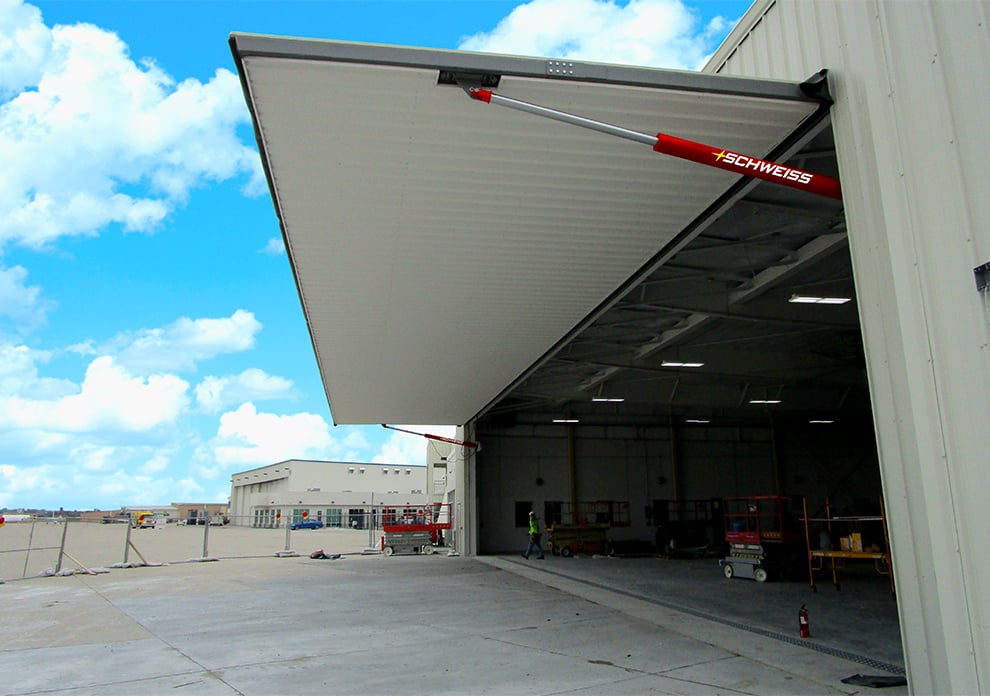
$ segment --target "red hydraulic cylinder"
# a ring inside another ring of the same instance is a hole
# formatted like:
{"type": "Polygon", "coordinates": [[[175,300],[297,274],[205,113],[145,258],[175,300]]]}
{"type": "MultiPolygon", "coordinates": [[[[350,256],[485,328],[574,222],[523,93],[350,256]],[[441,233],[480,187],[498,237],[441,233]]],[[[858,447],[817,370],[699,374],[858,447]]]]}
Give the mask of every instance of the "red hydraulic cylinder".
{"type": "Polygon", "coordinates": [[[458,445],[471,449],[480,449],[479,443],[471,441],[464,441],[433,434],[426,433],[422,433],[400,428],[386,424],[381,424],[384,428],[396,431],[419,436],[432,440],[458,445]]]}
{"type": "Polygon", "coordinates": [[[733,172],[811,192],[816,194],[841,200],[841,190],[839,181],[834,178],[745,155],[660,133],[654,146],[654,151],[733,172]]]}
{"type": "Polygon", "coordinates": [[[654,151],[743,175],[768,181],[808,192],[841,200],[841,188],[838,179],[750,156],[661,133],[654,136],[496,94],[488,89],[473,87],[467,93],[474,99],[488,103],[492,103],[631,140],[652,146],[654,151]]]}

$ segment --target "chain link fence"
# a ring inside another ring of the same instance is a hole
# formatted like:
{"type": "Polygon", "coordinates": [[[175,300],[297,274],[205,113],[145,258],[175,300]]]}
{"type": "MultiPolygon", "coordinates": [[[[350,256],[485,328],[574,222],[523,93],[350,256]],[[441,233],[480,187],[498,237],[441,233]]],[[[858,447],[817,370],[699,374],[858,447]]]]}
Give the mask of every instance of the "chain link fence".
{"type": "Polygon", "coordinates": [[[72,518],[57,518],[7,523],[0,527],[0,582],[58,574],[100,572],[106,568],[269,556],[307,555],[322,549],[326,553],[355,554],[379,552],[381,532],[377,523],[381,516],[370,510],[364,523],[346,527],[294,528],[292,519],[273,520],[266,526],[258,527],[254,518],[214,518],[197,523],[156,521],[142,527],[128,522],[86,522],[72,518]]]}

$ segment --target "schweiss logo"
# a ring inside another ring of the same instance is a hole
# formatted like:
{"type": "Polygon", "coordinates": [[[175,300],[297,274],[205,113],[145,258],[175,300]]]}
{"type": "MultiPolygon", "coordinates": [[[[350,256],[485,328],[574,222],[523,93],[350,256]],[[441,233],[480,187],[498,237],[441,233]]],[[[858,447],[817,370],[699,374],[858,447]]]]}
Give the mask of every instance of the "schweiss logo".
{"type": "Polygon", "coordinates": [[[802,184],[808,184],[814,179],[814,174],[775,163],[724,150],[710,153],[715,156],[715,162],[725,169],[727,164],[745,171],[752,170],[767,175],[802,184]]]}

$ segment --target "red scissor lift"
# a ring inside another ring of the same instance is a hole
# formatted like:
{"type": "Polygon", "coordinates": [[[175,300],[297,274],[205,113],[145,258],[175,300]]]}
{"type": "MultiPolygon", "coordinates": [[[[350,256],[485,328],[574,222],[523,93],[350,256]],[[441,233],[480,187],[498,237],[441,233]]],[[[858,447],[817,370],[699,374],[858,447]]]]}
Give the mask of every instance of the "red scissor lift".
{"type": "Polygon", "coordinates": [[[725,526],[725,539],[729,546],[729,555],[719,562],[726,578],[741,577],[763,582],[772,576],[776,578],[787,575],[801,561],[805,559],[807,553],[801,513],[802,500],[801,496],[786,496],[767,495],[723,499],[723,511],[725,526]]]}
{"type": "Polygon", "coordinates": [[[434,504],[432,505],[384,507],[382,512],[383,516],[383,535],[381,539],[381,552],[388,557],[396,553],[415,553],[432,554],[437,546],[445,546],[445,531],[452,528],[450,509],[450,504],[434,504]]]}

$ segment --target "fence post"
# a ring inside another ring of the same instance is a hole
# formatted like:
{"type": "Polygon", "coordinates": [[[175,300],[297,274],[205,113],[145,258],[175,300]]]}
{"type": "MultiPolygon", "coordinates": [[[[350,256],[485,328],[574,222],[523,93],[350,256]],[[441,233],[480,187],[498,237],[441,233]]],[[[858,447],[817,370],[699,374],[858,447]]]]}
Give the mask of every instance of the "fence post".
{"type": "Polygon", "coordinates": [[[367,522],[369,533],[369,540],[368,544],[369,548],[374,547],[374,492],[371,492],[371,506],[369,509],[367,522]]]}
{"type": "Polygon", "coordinates": [[[125,537],[125,541],[123,561],[124,564],[127,564],[129,559],[130,539],[132,527],[130,520],[128,520],[127,528],[125,537]]]}
{"type": "Polygon", "coordinates": [[[36,521],[32,521],[29,536],[25,558],[25,562],[21,577],[23,578],[27,576],[27,571],[30,554],[32,545],[34,529],[35,529],[36,521]]]}
{"type": "Polygon", "coordinates": [[[63,528],[57,561],[55,571],[57,573],[61,571],[62,562],[66,541],[69,520],[67,517],[63,519],[63,528]]]}
{"type": "Polygon", "coordinates": [[[278,551],[274,554],[278,557],[293,557],[298,555],[295,551],[290,548],[291,520],[287,518],[285,520],[285,543],[284,550],[278,551]]]}

